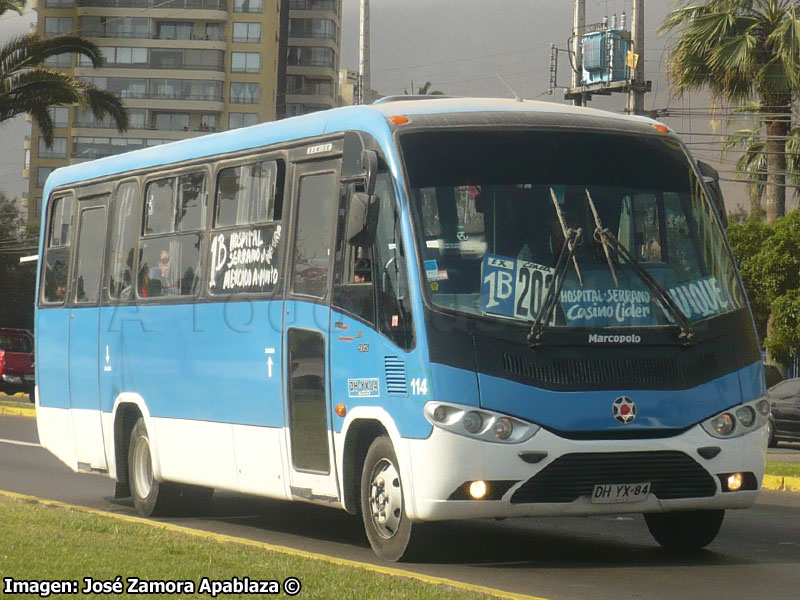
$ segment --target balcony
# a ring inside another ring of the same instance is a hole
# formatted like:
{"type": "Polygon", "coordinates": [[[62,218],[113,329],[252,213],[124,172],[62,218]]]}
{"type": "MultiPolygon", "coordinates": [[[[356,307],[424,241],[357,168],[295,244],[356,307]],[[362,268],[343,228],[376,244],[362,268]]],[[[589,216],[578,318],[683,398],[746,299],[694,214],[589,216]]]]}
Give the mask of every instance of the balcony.
{"type": "Polygon", "coordinates": [[[226,41],[224,34],[212,35],[196,35],[194,34],[187,38],[169,37],[150,32],[130,31],[123,31],[109,32],[82,30],[78,33],[83,37],[98,39],[106,39],[110,38],[121,39],[143,39],[173,41],[199,41],[222,42],[226,41]]]}
{"type": "MultiPolygon", "coordinates": [[[[171,132],[192,132],[205,133],[218,131],[217,127],[202,126],[183,128],[184,127],[174,128],[161,128],[149,123],[138,123],[129,125],[129,130],[146,131],[171,132]]],[[[116,125],[112,123],[102,122],[95,122],[86,121],[75,123],[75,128],[92,129],[116,129],[116,125]]]]}
{"type": "Polygon", "coordinates": [[[123,8],[147,8],[170,9],[188,9],[211,10],[227,12],[228,8],[228,0],[77,0],[77,7],[84,7],[123,8]]]}
{"type": "Polygon", "coordinates": [[[338,15],[337,4],[334,0],[290,0],[289,7],[290,10],[324,11],[331,12],[338,15]]]}

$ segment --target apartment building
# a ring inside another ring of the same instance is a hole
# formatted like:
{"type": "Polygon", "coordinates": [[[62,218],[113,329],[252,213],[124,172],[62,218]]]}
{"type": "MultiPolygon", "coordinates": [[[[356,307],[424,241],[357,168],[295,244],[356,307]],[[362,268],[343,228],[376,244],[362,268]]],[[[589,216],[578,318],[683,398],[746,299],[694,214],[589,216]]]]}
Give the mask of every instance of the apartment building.
{"type": "Polygon", "coordinates": [[[280,101],[278,107],[278,118],[287,117],[331,108],[337,105],[337,85],[340,57],[342,0],[284,0],[288,8],[288,18],[285,28],[286,50],[280,52],[285,61],[285,88],[280,91],[280,101]]]}
{"type": "Polygon", "coordinates": [[[102,49],[106,65],[95,70],[86,59],[67,54],[51,58],[47,63],[121,96],[129,110],[130,128],[121,135],[110,120],[97,120],[91,112],[74,106],[52,109],[56,127],[54,145],[47,149],[34,122],[25,145],[25,174],[29,190],[22,202],[30,220],[39,220],[43,183],[53,168],[217,131],[222,131],[334,106],[340,40],[341,0],[37,0],[38,32],[47,37],[73,32],[92,40],[102,49]]]}

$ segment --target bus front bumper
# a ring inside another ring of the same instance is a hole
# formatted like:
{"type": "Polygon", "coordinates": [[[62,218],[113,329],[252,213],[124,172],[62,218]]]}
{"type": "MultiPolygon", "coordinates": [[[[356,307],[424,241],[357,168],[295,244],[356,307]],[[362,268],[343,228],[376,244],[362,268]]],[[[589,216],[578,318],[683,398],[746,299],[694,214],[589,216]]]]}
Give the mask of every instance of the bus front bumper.
{"type": "Polygon", "coordinates": [[[522,444],[487,443],[435,428],[427,440],[406,440],[413,479],[410,491],[414,500],[406,505],[411,519],[422,521],[459,519],[640,513],[686,510],[746,508],[755,502],[763,477],[766,456],[767,428],[762,427],[745,435],[730,439],[718,439],[710,436],[698,425],[678,436],[643,440],[570,440],[542,430],[522,444]],[[741,490],[727,490],[730,475],[739,473],[743,475],[741,490]],[[632,493],[639,484],[649,484],[649,492],[632,498],[625,495],[626,489],[632,493]],[[475,499],[470,491],[480,491],[485,486],[484,498],[475,499]],[[602,498],[614,493],[614,503],[602,498]]]}

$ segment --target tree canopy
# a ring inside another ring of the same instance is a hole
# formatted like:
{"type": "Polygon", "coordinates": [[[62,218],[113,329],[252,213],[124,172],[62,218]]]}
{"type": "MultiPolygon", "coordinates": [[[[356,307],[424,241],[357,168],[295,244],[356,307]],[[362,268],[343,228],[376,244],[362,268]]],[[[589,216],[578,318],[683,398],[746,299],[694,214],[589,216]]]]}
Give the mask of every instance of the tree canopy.
{"type": "MultiPolygon", "coordinates": [[[[14,38],[0,47],[0,122],[26,112],[30,114],[38,126],[47,146],[52,146],[54,125],[49,109],[54,106],[76,104],[90,109],[98,120],[109,114],[121,132],[128,128],[128,114],[119,97],[57,69],[49,68],[44,64],[46,59],[63,53],[76,53],[89,59],[95,68],[102,66],[103,60],[99,47],[87,40],[75,35],[62,35],[44,38],[35,32],[14,38]]],[[[9,11],[22,12],[26,0],[0,0],[0,16],[9,11]]]]}
{"type": "Polygon", "coordinates": [[[779,362],[786,364],[794,352],[800,350],[800,211],[793,211],[786,216],[779,219],[772,225],[756,219],[750,219],[740,223],[731,224],[728,228],[728,236],[746,288],[760,335],[773,358],[779,362]],[[767,336],[767,324],[770,314],[773,318],[772,326],[767,336]]]}
{"type": "Polygon", "coordinates": [[[766,128],[766,148],[767,170],[766,184],[767,218],[770,223],[785,213],[786,140],[791,126],[791,107],[800,89],[800,17],[796,0],[703,0],[687,6],[688,0],[680,0],[683,6],[671,12],[661,26],[662,31],[679,33],[669,53],[669,72],[671,84],[678,96],[690,90],[708,88],[715,97],[737,105],[757,98],[766,128]]]}

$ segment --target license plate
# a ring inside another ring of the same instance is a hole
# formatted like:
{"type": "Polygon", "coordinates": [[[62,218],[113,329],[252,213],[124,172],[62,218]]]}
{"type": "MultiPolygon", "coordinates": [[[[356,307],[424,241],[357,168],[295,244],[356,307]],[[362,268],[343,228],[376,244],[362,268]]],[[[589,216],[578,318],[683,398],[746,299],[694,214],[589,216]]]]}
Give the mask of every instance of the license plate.
{"type": "Polygon", "coordinates": [[[25,374],[24,377],[25,381],[32,381],[35,379],[35,375],[31,374],[25,374]]]}
{"type": "Polygon", "coordinates": [[[646,500],[649,494],[651,482],[644,482],[642,483],[618,484],[599,484],[594,486],[592,494],[591,502],[599,504],[610,504],[619,503],[638,502],[646,500]]]}

